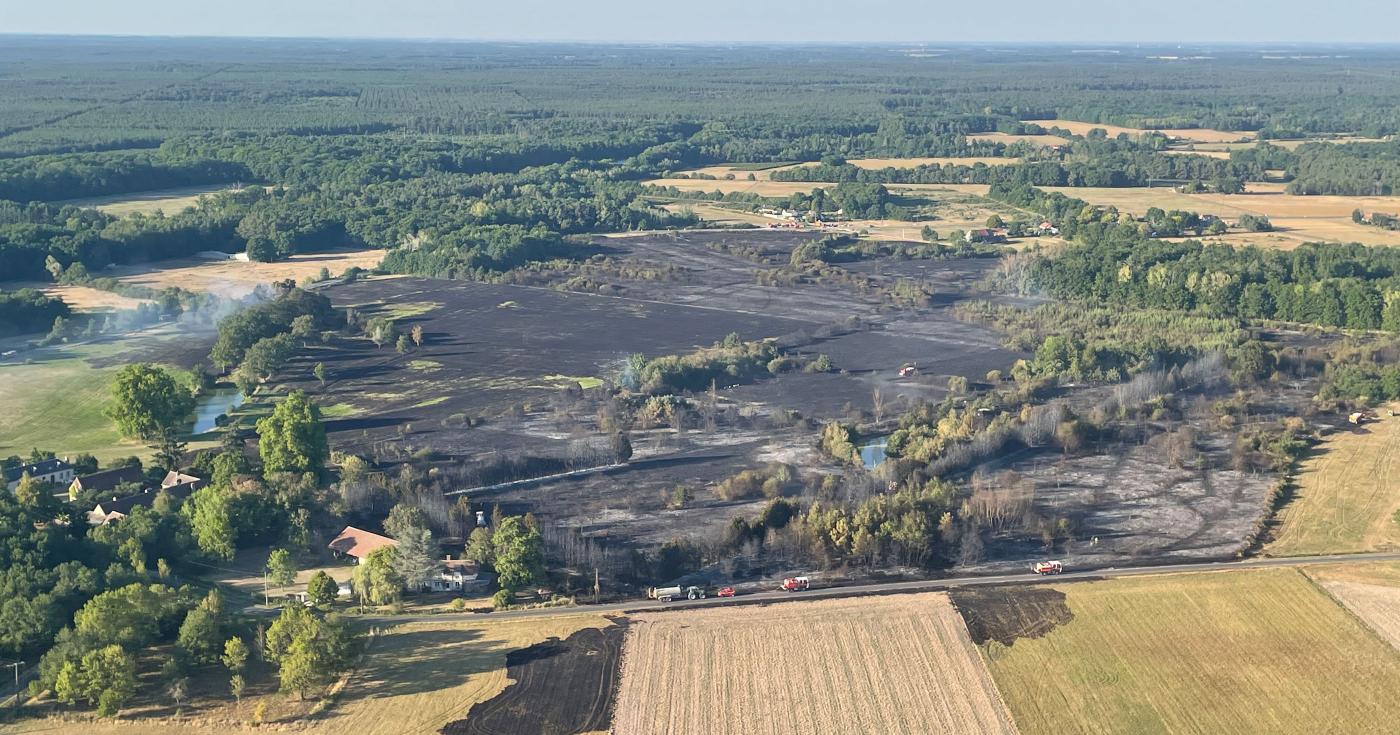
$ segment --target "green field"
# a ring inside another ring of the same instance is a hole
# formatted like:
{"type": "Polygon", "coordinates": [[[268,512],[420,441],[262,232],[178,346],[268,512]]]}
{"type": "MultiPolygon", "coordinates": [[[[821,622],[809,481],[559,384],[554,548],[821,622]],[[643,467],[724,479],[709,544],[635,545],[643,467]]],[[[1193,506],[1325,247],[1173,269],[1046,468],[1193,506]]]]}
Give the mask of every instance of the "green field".
{"type": "MultiPolygon", "coordinates": [[[[1047,593],[1064,593],[1057,620],[1008,646],[992,640],[980,647],[1021,733],[1336,733],[1393,731],[1400,715],[1400,656],[1297,570],[1269,570],[1134,578],[1042,588],[1047,593]]],[[[1001,606],[1005,617],[1019,624],[1027,612],[1025,606],[1001,606]]],[[[973,617],[997,614],[998,609],[978,609],[973,617]]],[[[1027,596],[1028,591],[1011,592],[1009,600],[1027,596]]]]}
{"type": "Polygon", "coordinates": [[[4,407],[5,418],[0,424],[0,456],[26,455],[35,448],[53,451],[60,456],[90,453],[102,461],[118,457],[150,455],[150,449],[141,443],[120,437],[114,423],[103,413],[109,401],[112,380],[125,362],[119,362],[96,368],[90,363],[145,348],[176,338],[175,334],[167,332],[148,332],[135,336],[98,344],[62,345],[29,353],[26,362],[0,364],[0,406],[4,407]]]}

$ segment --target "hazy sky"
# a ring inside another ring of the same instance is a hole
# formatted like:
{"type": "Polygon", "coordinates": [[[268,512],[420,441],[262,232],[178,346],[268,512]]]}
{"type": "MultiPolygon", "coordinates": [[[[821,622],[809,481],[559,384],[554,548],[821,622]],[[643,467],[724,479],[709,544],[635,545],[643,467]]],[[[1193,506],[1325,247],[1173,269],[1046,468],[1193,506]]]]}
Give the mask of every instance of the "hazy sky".
{"type": "Polygon", "coordinates": [[[1081,43],[1122,41],[1291,42],[1400,42],[1400,0],[958,0],[344,0],[0,0],[0,33],[164,35],[392,37],[498,40],[555,40],[681,42],[907,42],[996,41],[1081,43]]]}

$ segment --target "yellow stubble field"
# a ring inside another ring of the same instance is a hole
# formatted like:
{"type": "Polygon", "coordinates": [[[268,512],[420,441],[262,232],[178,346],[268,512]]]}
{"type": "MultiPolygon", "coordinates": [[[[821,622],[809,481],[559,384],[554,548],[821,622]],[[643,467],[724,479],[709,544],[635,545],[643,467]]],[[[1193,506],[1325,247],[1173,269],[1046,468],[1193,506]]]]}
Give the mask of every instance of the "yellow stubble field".
{"type": "Polygon", "coordinates": [[[942,593],[932,593],[643,614],[632,617],[623,654],[622,680],[615,711],[613,735],[742,735],[844,735],[848,733],[1011,733],[1016,732],[957,612],[942,593]]]}

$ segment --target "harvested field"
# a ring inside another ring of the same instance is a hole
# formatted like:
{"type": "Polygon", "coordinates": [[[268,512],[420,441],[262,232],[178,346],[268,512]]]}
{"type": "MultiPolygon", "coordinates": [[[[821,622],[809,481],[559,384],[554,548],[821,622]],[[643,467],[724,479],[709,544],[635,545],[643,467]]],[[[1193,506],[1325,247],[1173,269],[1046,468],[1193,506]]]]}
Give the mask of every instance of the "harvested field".
{"type": "Polygon", "coordinates": [[[1167,187],[1105,188],[1083,187],[1044,187],[1050,191],[1055,191],[1102,206],[1112,206],[1141,217],[1148,208],[1177,209],[1217,215],[1231,221],[1245,214],[1268,216],[1276,228],[1274,232],[1260,233],[1236,232],[1206,240],[1291,249],[1305,242],[1358,242],[1377,245],[1400,245],[1400,233],[1353,222],[1350,217],[1353,210],[1359,208],[1366,212],[1400,213],[1400,197],[1295,196],[1284,193],[1284,185],[1265,183],[1250,183],[1248,193],[1234,195],[1214,194],[1183,194],[1167,187]]]}
{"type": "MultiPolygon", "coordinates": [[[[1199,143],[1226,143],[1251,140],[1257,137],[1256,133],[1218,130],[1201,128],[1189,129],[1159,129],[1165,135],[1199,143]]],[[[1057,127],[1078,135],[1085,135],[1094,128],[1104,129],[1111,138],[1120,134],[1139,135],[1152,129],[1133,128],[1099,123],[1090,123],[1068,120],[1050,119],[1052,120],[1031,120],[1027,122],[1039,125],[1047,129],[1057,127]]]]}
{"type": "MultiPolygon", "coordinates": [[[[1073,617],[1037,637],[1018,637],[1008,646],[993,640],[982,646],[983,655],[1018,726],[1024,733],[1272,733],[1377,732],[1377,723],[1395,723],[1400,715],[1400,656],[1294,569],[1127,578],[1056,586],[1073,617]]],[[[959,608],[976,618],[1002,616],[1004,604],[992,599],[989,605],[959,608]]],[[[1004,613],[1019,618],[1025,611],[1015,607],[1004,613]]]]}
{"type": "Polygon", "coordinates": [[[113,195],[55,202],[54,204],[93,208],[115,216],[137,213],[149,215],[159,211],[167,215],[172,215],[197,204],[200,197],[222,191],[237,191],[239,188],[226,185],[212,185],[113,195]]]}
{"type": "Polygon", "coordinates": [[[956,612],[942,593],[772,604],[767,606],[646,614],[634,617],[628,632],[613,729],[615,735],[635,735],[703,733],[758,735],[874,733],[1011,733],[1016,731],[956,612]]]}
{"type": "MultiPolygon", "coordinates": [[[[847,163],[863,169],[874,170],[886,168],[912,168],[928,165],[947,165],[972,166],[980,164],[990,166],[1014,164],[1020,162],[1020,158],[1008,157],[909,157],[907,158],[879,158],[847,159],[847,163]]],[[[723,180],[730,176],[747,183],[751,173],[756,181],[768,181],[772,172],[812,166],[817,164],[809,162],[775,166],[763,169],[742,168],[735,165],[716,165],[680,172],[688,175],[699,174],[716,177],[723,180]]]]}
{"type": "Polygon", "coordinates": [[[1400,587],[1352,582],[1323,582],[1324,589],[1395,648],[1400,651],[1400,587]]]}
{"type": "Polygon", "coordinates": [[[886,168],[912,168],[928,165],[937,165],[974,166],[979,164],[988,166],[1007,165],[1019,163],[1021,159],[1014,157],[913,157],[911,158],[883,158],[849,159],[848,163],[862,169],[875,170],[886,168]]]}
{"type": "Polygon", "coordinates": [[[294,255],[283,261],[264,263],[233,260],[212,261],[195,258],[165,261],[115,269],[101,275],[112,275],[124,282],[158,288],[177,286],[191,290],[218,293],[234,296],[246,294],[258,285],[288,279],[297,281],[316,276],[324,267],[337,276],[350,267],[370,269],[378,265],[385,251],[377,249],[342,249],[294,255]]]}
{"type": "Polygon", "coordinates": [[[113,311],[134,309],[144,303],[150,303],[145,300],[123,296],[115,293],[86,286],[63,285],[50,283],[26,282],[10,283],[4,284],[7,290],[17,290],[23,288],[37,288],[50,296],[59,298],[76,311],[113,311]]]}
{"type": "Polygon", "coordinates": [[[1400,404],[1393,404],[1388,409],[1382,407],[1380,420],[1358,427],[1347,427],[1331,435],[1301,463],[1294,484],[1294,497],[1281,511],[1274,540],[1265,547],[1266,553],[1279,556],[1372,551],[1395,548],[1400,542],[1400,460],[1400,417],[1390,416],[1391,409],[1400,410],[1400,404]]]}
{"type": "Polygon", "coordinates": [[[794,193],[807,193],[819,187],[831,187],[836,185],[827,183],[819,184],[799,182],[784,182],[764,180],[750,181],[740,178],[733,180],[689,179],[663,178],[642,182],[647,185],[676,188],[682,191],[689,191],[733,193],[739,192],[750,193],[768,197],[787,197],[794,193]]]}
{"type": "Polygon", "coordinates": [[[618,684],[620,656],[625,625],[614,625],[604,628],[584,628],[562,640],[555,638],[506,654],[507,675],[512,682],[493,698],[474,704],[465,718],[448,723],[441,731],[445,735],[576,735],[607,730],[611,720],[613,696],[618,684]]]}

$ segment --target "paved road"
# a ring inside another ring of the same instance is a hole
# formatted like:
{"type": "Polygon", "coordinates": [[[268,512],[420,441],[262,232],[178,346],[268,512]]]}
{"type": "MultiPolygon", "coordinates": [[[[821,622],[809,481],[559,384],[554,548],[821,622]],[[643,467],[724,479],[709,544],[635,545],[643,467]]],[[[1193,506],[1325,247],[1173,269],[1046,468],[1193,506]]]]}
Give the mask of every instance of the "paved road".
{"type": "Polygon", "coordinates": [[[1065,573],[1051,577],[1037,576],[1030,572],[982,576],[970,576],[821,588],[798,593],[774,591],[740,595],[734,598],[712,598],[661,603],[648,600],[633,600],[607,604],[525,610],[483,614],[477,613],[450,613],[416,616],[365,616],[358,619],[376,623],[394,623],[439,620],[445,618],[480,618],[493,621],[556,615],[577,612],[606,614],[752,604],[780,601],[842,598],[860,596],[935,591],[958,587],[990,585],[1020,585],[1110,578],[1137,575],[1148,575],[1365,562],[1370,561],[1400,561],[1400,552],[1295,557],[1266,557],[1235,560],[1117,568],[1113,567],[1065,573]]]}

